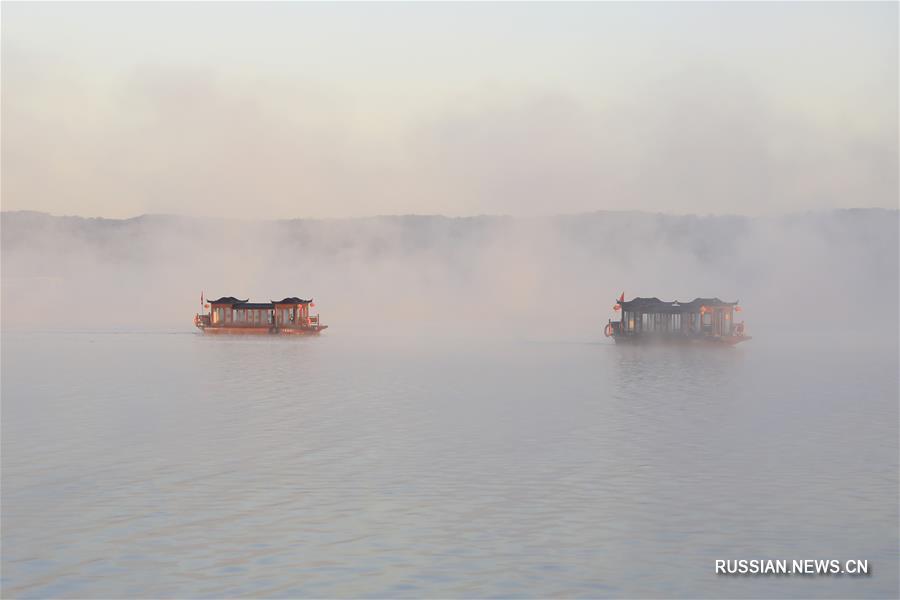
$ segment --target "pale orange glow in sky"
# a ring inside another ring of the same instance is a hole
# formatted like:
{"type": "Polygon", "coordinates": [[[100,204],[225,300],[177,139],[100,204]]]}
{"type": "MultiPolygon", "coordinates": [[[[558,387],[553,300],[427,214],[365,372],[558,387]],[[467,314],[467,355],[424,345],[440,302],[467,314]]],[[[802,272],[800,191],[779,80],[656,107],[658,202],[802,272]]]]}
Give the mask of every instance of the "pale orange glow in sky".
{"type": "Polygon", "coordinates": [[[338,217],[412,213],[533,215],[631,209],[683,213],[765,214],[844,207],[896,206],[898,180],[897,3],[370,4],[254,3],[4,3],[2,25],[2,209],[116,217],[158,212],[245,218],[338,217]]]}

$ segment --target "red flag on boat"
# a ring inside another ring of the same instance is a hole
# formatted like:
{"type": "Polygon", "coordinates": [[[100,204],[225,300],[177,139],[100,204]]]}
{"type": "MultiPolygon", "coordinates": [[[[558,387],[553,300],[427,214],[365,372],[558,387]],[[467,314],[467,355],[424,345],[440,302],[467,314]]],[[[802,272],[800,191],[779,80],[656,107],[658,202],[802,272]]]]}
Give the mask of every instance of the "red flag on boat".
{"type": "Polygon", "coordinates": [[[621,303],[622,302],[624,302],[624,292],[622,292],[618,301],[621,303]]]}

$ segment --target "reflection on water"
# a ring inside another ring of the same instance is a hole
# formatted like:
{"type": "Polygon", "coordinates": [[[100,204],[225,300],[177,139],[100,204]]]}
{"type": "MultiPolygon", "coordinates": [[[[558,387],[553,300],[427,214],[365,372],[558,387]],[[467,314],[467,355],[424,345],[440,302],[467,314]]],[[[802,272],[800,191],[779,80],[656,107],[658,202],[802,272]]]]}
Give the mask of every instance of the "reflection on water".
{"type": "Polygon", "coordinates": [[[860,354],[827,344],[812,350],[755,341],[734,349],[619,347],[605,343],[423,344],[327,336],[302,340],[205,338],[195,334],[7,334],[3,336],[2,391],[3,594],[7,597],[388,596],[645,596],[773,596],[897,596],[898,391],[896,349],[860,354]],[[715,577],[715,558],[861,558],[873,565],[871,577],[715,577]]]}

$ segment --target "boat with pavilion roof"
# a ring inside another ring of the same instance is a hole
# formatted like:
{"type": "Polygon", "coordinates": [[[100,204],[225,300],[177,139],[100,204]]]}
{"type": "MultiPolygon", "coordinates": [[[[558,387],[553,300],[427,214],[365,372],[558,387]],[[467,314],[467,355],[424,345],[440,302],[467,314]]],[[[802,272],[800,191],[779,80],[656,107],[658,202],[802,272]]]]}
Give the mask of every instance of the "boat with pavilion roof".
{"type": "Polygon", "coordinates": [[[647,298],[637,297],[625,302],[624,292],[612,309],[621,313],[621,319],[617,321],[609,320],[603,333],[617,342],[694,342],[733,345],[752,339],[745,332],[744,322],[735,323],[735,314],[743,311],[737,302],[728,302],[715,298],[696,298],[688,302],[664,301],[654,297],[647,298]]]}
{"type": "Polygon", "coordinates": [[[309,309],[316,307],[312,299],[307,300],[296,297],[288,297],[281,300],[271,300],[267,302],[251,302],[247,299],[242,300],[231,296],[227,296],[204,303],[201,293],[201,306],[209,312],[195,314],[194,325],[204,333],[225,334],[274,334],[297,335],[317,335],[329,326],[320,324],[319,314],[311,315],[309,309]]]}

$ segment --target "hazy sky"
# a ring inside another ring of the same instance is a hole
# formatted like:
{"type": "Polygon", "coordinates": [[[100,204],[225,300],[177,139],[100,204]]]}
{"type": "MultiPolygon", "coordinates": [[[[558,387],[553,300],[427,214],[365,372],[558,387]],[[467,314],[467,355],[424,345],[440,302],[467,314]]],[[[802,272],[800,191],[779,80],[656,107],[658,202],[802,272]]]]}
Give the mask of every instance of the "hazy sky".
{"type": "Polygon", "coordinates": [[[235,217],[338,217],[404,213],[533,215],[619,209],[674,212],[763,214],[842,207],[898,205],[898,5],[894,3],[373,4],[251,3],[2,3],[2,209],[116,217],[158,212],[235,217]]]}

